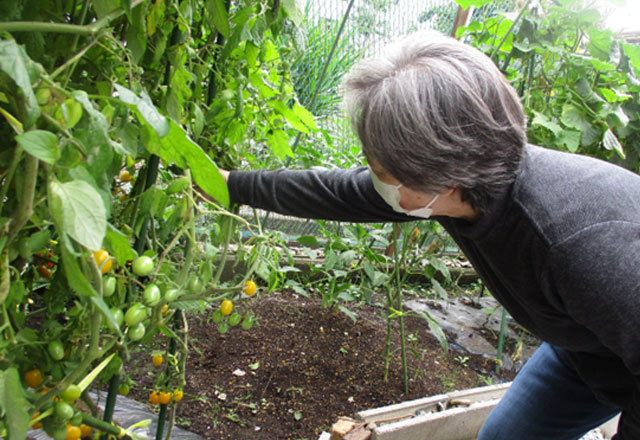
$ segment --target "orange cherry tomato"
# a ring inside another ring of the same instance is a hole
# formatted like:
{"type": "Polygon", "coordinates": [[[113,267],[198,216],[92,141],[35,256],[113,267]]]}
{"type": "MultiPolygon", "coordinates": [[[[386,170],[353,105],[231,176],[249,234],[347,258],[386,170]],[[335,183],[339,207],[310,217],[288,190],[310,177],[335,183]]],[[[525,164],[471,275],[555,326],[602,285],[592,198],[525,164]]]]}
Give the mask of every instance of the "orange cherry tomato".
{"type": "Polygon", "coordinates": [[[149,402],[154,405],[159,403],[159,392],[155,390],[151,392],[149,398],[149,402]]]}
{"type": "Polygon", "coordinates": [[[163,356],[161,355],[153,355],[152,358],[152,362],[154,366],[158,367],[162,365],[163,361],[163,356]]]}
{"type": "Polygon", "coordinates": [[[92,429],[91,427],[85,424],[81,424],[80,427],[81,433],[81,437],[87,437],[91,435],[92,429]]]}
{"type": "Polygon", "coordinates": [[[164,405],[168,404],[171,400],[171,396],[172,397],[170,392],[162,392],[162,390],[159,394],[159,403],[164,405]]]}
{"type": "Polygon", "coordinates": [[[128,170],[124,170],[120,173],[119,177],[121,182],[130,182],[133,178],[129,171],[128,170]]]}
{"type": "Polygon", "coordinates": [[[26,372],[24,376],[24,379],[28,386],[35,389],[39,387],[43,382],[43,377],[42,372],[37,368],[35,368],[26,372]]]}

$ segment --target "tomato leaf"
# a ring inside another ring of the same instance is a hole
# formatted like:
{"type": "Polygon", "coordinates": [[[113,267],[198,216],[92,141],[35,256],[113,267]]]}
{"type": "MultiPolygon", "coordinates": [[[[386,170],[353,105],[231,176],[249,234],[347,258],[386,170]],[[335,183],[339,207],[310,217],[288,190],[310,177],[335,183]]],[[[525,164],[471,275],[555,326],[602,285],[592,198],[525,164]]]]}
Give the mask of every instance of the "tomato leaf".
{"type": "Polygon", "coordinates": [[[278,156],[278,158],[282,159],[286,156],[294,157],[293,152],[289,144],[289,138],[286,133],[282,130],[279,129],[267,134],[267,142],[272,151],[278,156]]]}
{"type": "Polygon", "coordinates": [[[210,25],[216,29],[221,34],[228,39],[230,35],[230,29],[228,15],[225,5],[225,0],[207,0],[206,7],[208,13],[207,15],[210,25]]]}
{"type": "Polygon", "coordinates": [[[293,110],[288,107],[284,102],[277,100],[268,101],[268,105],[281,115],[296,129],[304,133],[309,133],[309,129],[307,127],[300,119],[293,110]]]}
{"type": "Polygon", "coordinates": [[[87,279],[81,269],[75,256],[64,246],[60,246],[62,257],[62,264],[64,272],[69,284],[68,285],[80,296],[91,296],[89,297],[97,296],[97,293],[87,279]]]}
{"type": "Polygon", "coordinates": [[[0,374],[0,406],[5,414],[6,426],[8,433],[7,440],[17,440],[26,438],[30,419],[27,411],[28,403],[25,399],[18,372],[16,368],[11,367],[0,374]]]}
{"type": "Polygon", "coordinates": [[[0,77],[0,91],[11,95],[16,99],[19,112],[19,117],[24,125],[25,130],[31,128],[40,116],[41,112],[35,95],[31,86],[31,77],[30,73],[35,71],[37,65],[28,58],[23,48],[18,45],[14,40],[2,40],[0,43],[0,72],[4,72],[10,79],[10,81],[0,77]]]}
{"type": "Polygon", "coordinates": [[[226,183],[212,159],[196,144],[189,138],[184,130],[177,124],[173,120],[169,120],[170,130],[168,135],[160,139],[160,147],[157,153],[163,160],[176,163],[179,167],[181,163],[171,158],[181,157],[188,166],[192,173],[193,179],[198,186],[210,196],[214,198],[217,202],[226,207],[229,207],[229,195],[226,183]]]}
{"type": "Polygon", "coordinates": [[[56,135],[46,130],[31,130],[16,136],[15,139],[23,149],[33,156],[53,166],[60,157],[60,152],[56,135]]]}
{"type": "Polygon", "coordinates": [[[141,118],[154,129],[158,136],[161,138],[167,135],[171,129],[167,118],[161,114],[153,104],[148,95],[144,93],[139,97],[129,89],[118,84],[113,85],[118,93],[119,100],[133,107],[141,118]]]}
{"type": "Polygon", "coordinates": [[[108,365],[111,360],[117,353],[113,353],[107,357],[97,366],[88,374],[77,384],[79,388],[83,391],[91,384],[104,368],[108,365]]]}
{"type": "Polygon", "coordinates": [[[100,249],[106,233],[106,210],[99,194],[96,189],[86,182],[77,180],[64,183],[52,180],[49,184],[49,205],[51,213],[61,231],[89,249],[94,251],[100,249]]]}
{"type": "Polygon", "coordinates": [[[106,232],[106,239],[110,246],[109,247],[114,257],[120,266],[124,266],[127,262],[137,257],[137,253],[133,249],[130,244],[128,237],[112,227],[110,224],[106,232]]]}
{"type": "Polygon", "coordinates": [[[448,354],[448,343],[446,335],[438,323],[427,311],[423,311],[424,316],[420,315],[419,316],[426,320],[429,326],[430,331],[440,344],[446,357],[448,354]]]}
{"type": "Polygon", "coordinates": [[[305,125],[311,129],[316,130],[317,128],[314,118],[313,114],[307,110],[307,109],[296,102],[293,106],[292,111],[305,125]]]}
{"type": "Polygon", "coordinates": [[[283,0],[281,4],[288,17],[293,21],[296,26],[300,26],[300,25],[304,18],[304,13],[302,12],[304,8],[299,0],[283,0]]]}

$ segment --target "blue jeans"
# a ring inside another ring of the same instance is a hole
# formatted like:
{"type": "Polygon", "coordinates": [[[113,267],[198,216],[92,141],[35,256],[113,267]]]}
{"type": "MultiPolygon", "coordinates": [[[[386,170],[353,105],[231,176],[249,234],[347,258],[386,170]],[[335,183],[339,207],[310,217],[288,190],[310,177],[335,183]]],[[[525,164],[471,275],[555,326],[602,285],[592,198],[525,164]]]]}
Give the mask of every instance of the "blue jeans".
{"type": "Polygon", "coordinates": [[[621,411],[621,408],[608,406],[597,400],[592,392],[576,373],[563,350],[546,343],[544,343],[534,354],[519,373],[504,396],[488,417],[478,436],[477,440],[573,440],[581,438],[585,433],[599,426],[621,411]]]}

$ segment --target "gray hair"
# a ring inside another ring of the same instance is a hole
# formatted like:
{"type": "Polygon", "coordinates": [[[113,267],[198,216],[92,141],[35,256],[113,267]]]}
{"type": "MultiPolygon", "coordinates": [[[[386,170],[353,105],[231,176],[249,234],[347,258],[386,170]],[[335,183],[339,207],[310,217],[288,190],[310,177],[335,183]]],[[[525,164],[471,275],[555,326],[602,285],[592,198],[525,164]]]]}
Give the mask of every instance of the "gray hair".
{"type": "Polygon", "coordinates": [[[433,32],[416,32],[388,46],[383,55],[367,59],[357,64],[344,80],[346,106],[368,161],[374,161],[407,187],[429,193],[438,193],[447,188],[460,188],[464,200],[480,211],[485,211],[491,198],[503,192],[514,179],[521,160],[526,139],[526,120],[520,100],[513,88],[492,61],[479,51],[452,38],[433,32]]]}

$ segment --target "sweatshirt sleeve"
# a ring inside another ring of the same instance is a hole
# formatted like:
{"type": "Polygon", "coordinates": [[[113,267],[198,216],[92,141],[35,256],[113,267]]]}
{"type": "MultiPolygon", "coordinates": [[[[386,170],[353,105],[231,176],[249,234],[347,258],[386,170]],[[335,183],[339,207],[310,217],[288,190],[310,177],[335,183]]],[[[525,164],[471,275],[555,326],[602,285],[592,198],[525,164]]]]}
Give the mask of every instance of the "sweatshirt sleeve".
{"type": "Polygon", "coordinates": [[[298,170],[281,169],[273,171],[234,171],[229,174],[228,183],[231,203],[250,206],[291,216],[308,218],[355,222],[411,221],[415,218],[393,211],[375,191],[367,167],[328,170],[322,169],[298,170]]]}
{"type": "Polygon", "coordinates": [[[617,440],[640,439],[640,270],[640,224],[626,221],[610,221],[593,225],[575,234],[562,243],[558,244],[551,254],[550,265],[558,293],[568,314],[594,336],[599,345],[578,350],[572,355],[580,375],[597,390],[601,390],[603,396],[619,396],[624,408],[619,426],[617,440]]]}

